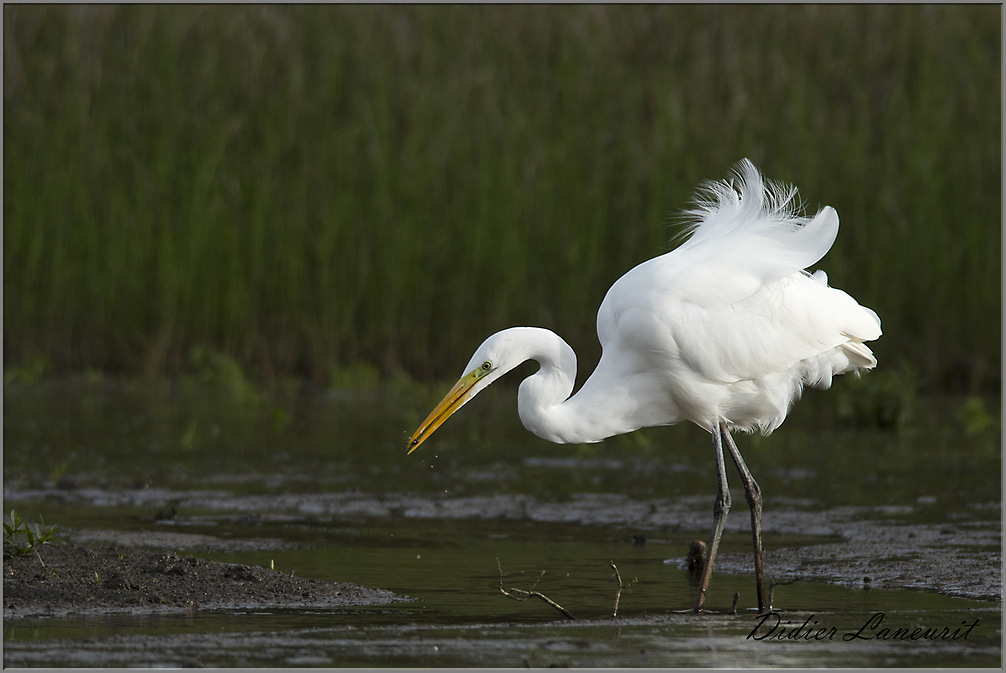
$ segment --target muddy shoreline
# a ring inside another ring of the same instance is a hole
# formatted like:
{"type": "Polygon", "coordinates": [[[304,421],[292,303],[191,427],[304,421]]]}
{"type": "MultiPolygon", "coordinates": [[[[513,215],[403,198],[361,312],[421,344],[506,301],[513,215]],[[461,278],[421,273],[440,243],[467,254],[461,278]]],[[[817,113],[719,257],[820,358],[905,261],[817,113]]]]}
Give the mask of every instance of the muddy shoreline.
{"type": "MultiPolygon", "coordinates": [[[[345,583],[297,577],[291,574],[256,566],[217,562],[168,550],[154,550],[114,544],[92,547],[65,542],[57,545],[45,545],[39,549],[40,557],[33,555],[4,561],[4,619],[44,614],[48,615],[164,612],[209,609],[244,608],[326,608],[387,603],[408,600],[389,591],[345,583]]],[[[162,544],[167,541],[153,536],[150,542],[162,544]]]]}
{"type": "MultiPolygon", "coordinates": [[[[151,531],[64,529],[61,536],[66,544],[42,548],[43,566],[35,556],[4,563],[4,619],[40,614],[151,612],[230,607],[326,607],[385,603],[407,599],[380,589],[298,577],[265,568],[219,563],[184,554],[189,553],[282,549],[288,544],[273,538],[226,539],[169,530],[151,531]]],[[[857,588],[904,588],[1001,603],[1001,528],[997,521],[979,520],[930,525],[910,524],[901,518],[910,512],[849,507],[818,511],[779,501],[766,510],[764,531],[817,538],[817,543],[766,551],[767,578],[782,581],[798,578],[836,583],[857,588]]],[[[318,517],[361,518],[483,519],[496,517],[574,525],[603,525],[650,531],[685,530],[703,531],[708,523],[707,498],[637,502],[618,496],[584,495],[563,503],[545,502],[524,496],[499,495],[459,498],[392,495],[379,497],[358,493],[329,494],[292,501],[287,497],[217,495],[209,492],[93,491],[82,489],[59,497],[85,501],[150,506],[171,501],[180,507],[227,508],[218,518],[255,516],[250,512],[281,511],[292,521],[318,517]]],[[[717,560],[717,573],[753,574],[750,553],[722,553],[717,560]]],[[[729,518],[727,530],[745,531],[747,517],[741,512],[729,518]]],[[[31,494],[6,492],[7,500],[31,499],[31,494]]]]}

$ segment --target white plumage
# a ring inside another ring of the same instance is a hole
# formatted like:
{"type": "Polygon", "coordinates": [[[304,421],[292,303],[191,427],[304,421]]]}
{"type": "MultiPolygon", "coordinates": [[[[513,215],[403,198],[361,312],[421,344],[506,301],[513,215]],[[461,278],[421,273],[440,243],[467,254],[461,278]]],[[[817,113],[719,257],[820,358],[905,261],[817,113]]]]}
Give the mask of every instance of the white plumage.
{"type": "Polygon", "coordinates": [[[537,360],[541,369],[519,385],[518,407],[521,420],[532,433],[556,443],[593,442],[641,428],[690,421],[712,432],[722,469],[721,438],[732,444],[728,430],[772,432],[783,420],[805,385],[827,388],[835,375],[876,366],[876,360],[866,343],[882,335],[878,316],[841,290],[829,287],[824,271],[805,272],[829,251],[838,233],[838,214],[828,206],[809,219],[798,214],[796,189],[765,181],[746,159],[739,164],[734,179],[706,185],[705,196],[688,215],[695,220],[686,231],[687,239],[677,249],[636,266],[615,282],[605,296],[597,315],[597,331],[603,350],[597,369],[571,398],[577,365],[574,351],[552,331],[529,327],[511,328],[490,336],[474,353],[461,380],[410,439],[410,454],[449,416],[488,385],[524,361],[537,360]]]}
{"type": "Polygon", "coordinates": [[[803,270],[825,256],[838,234],[838,214],[828,206],[811,219],[796,215],[796,190],[763,181],[755,167],[745,159],[738,167],[736,180],[708,185],[708,198],[689,214],[697,220],[688,228],[688,239],[676,249],[633,268],[612,285],[599,308],[596,330],[604,352],[596,369],[575,396],[571,396],[577,363],[572,349],[556,334],[540,328],[511,328],[491,336],[478,348],[465,370],[466,375],[488,361],[493,369],[468,390],[464,402],[525,360],[538,360],[542,369],[521,384],[518,398],[521,421],[536,435],[556,443],[592,442],[645,427],[691,421],[711,431],[722,418],[730,429],[772,431],[780,425],[805,384],[827,388],[835,375],[877,365],[865,342],[881,336],[879,317],[841,290],[829,287],[823,270],[812,275],[803,270]]]}

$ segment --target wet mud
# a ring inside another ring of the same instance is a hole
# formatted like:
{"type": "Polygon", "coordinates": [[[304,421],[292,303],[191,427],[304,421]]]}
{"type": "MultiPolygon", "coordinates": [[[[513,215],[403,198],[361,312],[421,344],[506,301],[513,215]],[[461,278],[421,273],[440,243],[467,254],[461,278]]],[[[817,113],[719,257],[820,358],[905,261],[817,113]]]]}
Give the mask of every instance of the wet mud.
{"type": "MultiPolygon", "coordinates": [[[[4,619],[41,614],[50,615],[127,612],[132,613],[235,608],[328,608],[393,602],[402,599],[391,592],[352,584],[297,577],[290,574],[255,566],[223,563],[169,551],[160,551],[115,545],[92,548],[69,542],[39,547],[39,554],[4,561],[4,619]]],[[[153,535],[149,542],[170,543],[170,538],[153,535]]]]}
{"type": "MultiPolygon", "coordinates": [[[[904,588],[928,591],[956,597],[1002,602],[1002,576],[1001,531],[998,526],[975,522],[963,522],[956,525],[913,525],[895,520],[863,519],[863,508],[837,508],[824,513],[779,512],[773,515],[773,529],[777,531],[800,531],[824,522],[841,540],[765,552],[764,562],[768,574],[773,580],[786,581],[797,578],[828,581],[856,588],[904,588]]],[[[753,562],[750,555],[729,553],[717,558],[716,571],[753,574],[753,562]]]]}
{"type": "MultiPolygon", "coordinates": [[[[265,614],[238,631],[193,633],[188,625],[157,635],[134,633],[43,640],[19,637],[5,641],[4,666],[257,667],[261,666],[610,667],[819,667],[822,662],[847,667],[902,666],[956,666],[962,655],[982,666],[1002,664],[999,637],[954,646],[922,647],[915,643],[809,643],[799,647],[770,647],[744,637],[754,624],[753,614],[728,615],[723,609],[695,617],[691,611],[615,620],[564,620],[524,623],[353,625],[354,617],[335,617],[332,624],[303,629],[280,626],[288,616],[315,609],[334,615],[346,606],[404,603],[410,598],[376,588],[299,577],[258,566],[219,563],[188,554],[288,550],[296,545],[275,537],[228,538],[182,531],[177,521],[153,521],[149,531],[63,527],[61,546],[41,548],[44,565],[33,556],[4,563],[4,627],[36,629],[40,617],[112,615],[149,615],[149,619],[181,618],[201,625],[208,615],[233,614],[235,622],[265,614]]],[[[1001,603],[1001,530],[999,522],[978,516],[943,526],[910,523],[911,509],[841,508],[814,511],[806,502],[768,501],[765,516],[767,581],[831,582],[856,588],[904,588],[1001,603]],[[797,545],[779,548],[780,539],[797,545]]],[[[516,495],[460,497],[345,493],[308,496],[236,496],[232,493],[80,490],[57,494],[71,503],[137,506],[153,512],[172,507],[202,511],[191,523],[246,525],[258,521],[291,525],[376,521],[503,519],[573,527],[607,526],[625,530],[625,540],[645,535],[650,546],[693,535],[705,538],[711,519],[708,497],[639,502],[615,495],[582,495],[560,503],[516,495]]],[[[751,552],[732,551],[718,556],[716,574],[752,574],[751,552]]],[[[959,617],[981,620],[983,630],[994,633],[1002,612],[993,605],[959,617]]],[[[728,520],[728,532],[747,533],[747,508],[737,507],[728,520]]],[[[848,620],[848,616],[785,613],[786,619],[848,620]]],[[[949,619],[940,613],[923,614],[938,625],[949,619]]],[[[664,560],[685,569],[686,558],[664,560]]]]}
{"type": "MultiPolygon", "coordinates": [[[[229,539],[170,531],[126,531],[79,529],[63,533],[69,544],[42,550],[45,567],[34,557],[4,563],[4,616],[85,611],[153,611],[216,607],[295,606],[300,608],[388,602],[397,598],[388,591],[296,577],[259,567],[237,566],[179,555],[179,551],[225,552],[282,549],[289,544],[273,538],[229,539]]],[[[764,517],[764,532],[800,536],[809,543],[796,547],[768,549],[765,557],[766,579],[779,582],[797,579],[832,582],[852,587],[907,588],[966,598],[1002,602],[1000,524],[978,518],[949,525],[924,525],[905,522],[912,508],[834,508],[823,511],[806,510],[806,503],[768,502],[764,517]]],[[[655,543],[663,532],[708,530],[711,518],[706,497],[641,502],[614,495],[582,495],[565,502],[547,502],[521,495],[437,497],[396,494],[377,496],[355,492],[289,496],[237,496],[226,492],[81,489],[57,494],[59,498],[104,505],[130,505],[148,508],[171,506],[220,512],[217,523],[247,521],[270,511],[270,516],[294,523],[305,520],[386,518],[507,519],[582,525],[607,525],[648,532],[655,543]]],[[[751,553],[724,553],[717,557],[716,573],[753,574],[751,553]]],[[[726,530],[745,533],[749,520],[745,508],[733,508],[726,530]]],[[[7,492],[16,499],[51,498],[53,493],[7,492]]],[[[685,558],[667,560],[685,567],[685,558]]]]}

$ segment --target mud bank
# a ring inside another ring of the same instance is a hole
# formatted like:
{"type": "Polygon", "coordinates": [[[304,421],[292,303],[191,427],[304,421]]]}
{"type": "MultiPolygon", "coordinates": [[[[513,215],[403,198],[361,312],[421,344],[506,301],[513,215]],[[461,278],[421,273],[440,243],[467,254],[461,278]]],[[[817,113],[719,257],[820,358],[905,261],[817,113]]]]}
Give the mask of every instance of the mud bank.
{"type": "MultiPolygon", "coordinates": [[[[896,518],[871,518],[884,513],[864,508],[836,508],[823,512],[774,512],[766,518],[771,520],[771,530],[794,532],[808,531],[822,525],[841,540],[765,552],[766,577],[783,582],[796,578],[828,581],[856,588],[905,588],[935,592],[950,596],[1002,602],[1002,546],[1000,524],[975,521],[936,525],[910,524],[896,518]]],[[[716,571],[753,574],[753,563],[750,554],[727,553],[717,557],[716,571]]]]}
{"type": "MultiPolygon", "coordinates": [[[[41,614],[50,615],[127,612],[132,613],[195,610],[201,608],[313,608],[324,608],[385,603],[404,600],[391,592],[351,584],[296,577],[290,574],[255,566],[222,563],[168,551],[156,551],[116,545],[91,548],[70,543],[40,548],[41,560],[34,555],[4,562],[4,619],[41,614]]],[[[147,542],[169,542],[152,534],[147,542]]]]}
{"type": "MultiPolygon", "coordinates": [[[[800,547],[775,549],[767,542],[766,577],[781,581],[799,577],[858,587],[910,588],[970,599],[1002,601],[1002,545],[1000,520],[990,518],[988,510],[998,512],[997,502],[950,523],[926,524],[910,523],[916,507],[840,507],[818,510],[816,503],[777,498],[767,500],[762,524],[765,534],[799,535],[810,543],[800,547]]],[[[225,491],[200,490],[79,488],[69,492],[56,489],[22,490],[7,487],[5,500],[58,499],[68,504],[81,503],[100,506],[129,506],[152,511],[174,506],[180,511],[221,512],[192,518],[192,522],[230,523],[257,520],[287,523],[403,519],[500,519],[591,526],[613,526],[646,533],[654,541],[671,532],[693,531],[704,540],[711,525],[711,497],[693,497],[640,501],[618,495],[582,494],[562,502],[546,501],[524,495],[500,494],[460,497],[392,493],[378,496],[354,491],[336,493],[238,496],[225,491]]],[[[200,551],[236,551],[240,549],[273,549],[284,543],[273,538],[226,540],[209,536],[167,532],[151,533],[77,529],[68,538],[78,542],[200,551]]],[[[717,572],[753,573],[751,554],[723,553],[717,560],[717,572]]],[[[750,521],[745,506],[734,506],[725,530],[745,533],[750,521]]]]}

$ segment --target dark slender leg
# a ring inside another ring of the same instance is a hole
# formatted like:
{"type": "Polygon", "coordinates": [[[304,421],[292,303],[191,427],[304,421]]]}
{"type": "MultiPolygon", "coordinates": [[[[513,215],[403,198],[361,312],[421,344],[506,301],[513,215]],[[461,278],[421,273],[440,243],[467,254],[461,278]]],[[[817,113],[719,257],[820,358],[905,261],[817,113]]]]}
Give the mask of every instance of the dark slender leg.
{"type": "Polygon", "coordinates": [[[744,485],[746,499],[751,511],[751,523],[754,551],[754,561],[756,578],[759,613],[764,614],[768,609],[764,587],[761,535],[762,496],[760,488],[752,476],[728,430],[726,424],[722,422],[718,426],[722,438],[739,472],[744,485]]]}
{"type": "Polygon", "coordinates": [[[722,441],[720,429],[716,428],[712,433],[718,476],[718,493],[714,505],[714,527],[708,551],[708,556],[700,580],[698,594],[694,609],[694,613],[700,613],[703,607],[706,591],[708,587],[713,569],[714,561],[731,504],[731,499],[727,481],[722,448],[722,441]]]}

